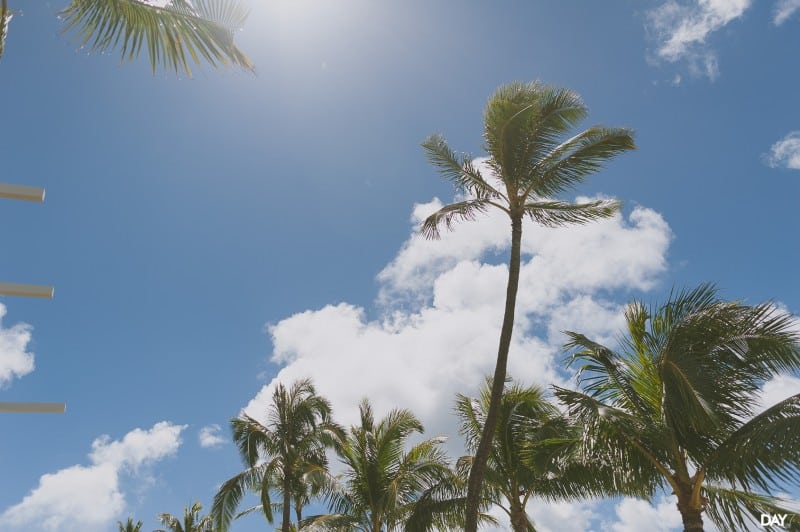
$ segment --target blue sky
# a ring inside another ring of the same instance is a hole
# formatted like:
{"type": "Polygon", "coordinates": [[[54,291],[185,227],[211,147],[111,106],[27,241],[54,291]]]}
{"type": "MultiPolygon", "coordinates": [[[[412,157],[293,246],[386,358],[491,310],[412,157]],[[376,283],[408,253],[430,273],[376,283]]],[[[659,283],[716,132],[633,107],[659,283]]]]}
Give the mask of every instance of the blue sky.
{"type": "MultiPolygon", "coordinates": [[[[45,204],[2,201],[0,215],[3,238],[0,281],[55,285],[54,301],[1,297],[0,374],[3,401],[65,401],[66,415],[4,415],[0,443],[0,530],[107,530],[130,514],[154,529],[158,512],[178,514],[195,499],[208,507],[218,484],[239,471],[239,460],[228,438],[227,421],[244,407],[256,415],[276,382],[312,376],[344,424],[353,422],[359,398],[368,395],[381,413],[395,406],[412,408],[424,421],[429,435],[450,434],[453,453],[458,445],[450,412],[455,392],[471,393],[494,366],[508,228],[500,218],[463,225],[436,244],[415,237],[416,221],[454,193],[426,162],[419,144],[429,133],[441,132],[454,148],[481,156],[481,114],[488,95],[503,82],[537,79],[577,90],[590,108],[590,123],[633,127],[640,150],[617,159],[575,194],[615,196],[626,204],[620,218],[584,228],[558,232],[526,227],[519,319],[510,370],[517,379],[531,383],[567,382],[558,356],[564,328],[610,339],[620,322],[621,305],[633,297],[658,302],[673,288],[714,280],[726,297],[754,303],[773,298],[791,312],[800,313],[800,287],[795,279],[800,250],[794,241],[800,185],[800,107],[797,100],[800,2],[793,0],[561,2],[400,2],[251,0],[251,16],[236,40],[256,65],[256,74],[199,67],[190,80],[151,71],[146,59],[121,64],[116,54],[88,54],[62,33],[56,13],[66,2],[8,2],[15,11],[0,68],[2,182],[46,187],[45,204]]],[[[543,530],[637,530],[642,522],[679,526],[673,503],[657,499],[655,507],[635,501],[534,506],[530,512],[543,530]]],[[[800,379],[788,375],[767,386],[767,400],[800,392],[800,379]]],[[[235,531],[265,530],[263,519],[253,516],[236,523],[235,531]]]]}

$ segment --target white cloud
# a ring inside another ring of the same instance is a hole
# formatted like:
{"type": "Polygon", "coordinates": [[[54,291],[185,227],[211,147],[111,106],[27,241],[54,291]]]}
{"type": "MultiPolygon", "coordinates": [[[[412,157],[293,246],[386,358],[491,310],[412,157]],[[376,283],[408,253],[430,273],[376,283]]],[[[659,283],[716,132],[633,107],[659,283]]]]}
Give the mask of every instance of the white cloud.
{"type": "Polygon", "coordinates": [[[645,501],[631,498],[624,498],[616,507],[617,521],[610,527],[615,532],[638,532],[644,529],[654,532],[667,532],[680,529],[682,522],[680,514],[676,506],[677,500],[675,496],[669,496],[660,500],[658,504],[654,506],[645,501]]]}
{"type": "Polygon", "coordinates": [[[762,411],[793,395],[800,394],[800,378],[788,375],[779,375],[764,384],[762,388],[759,400],[759,410],[762,411]]]}
{"type": "Polygon", "coordinates": [[[598,517],[595,501],[588,501],[570,502],[564,501],[556,502],[533,500],[528,505],[528,513],[533,519],[537,531],[544,532],[582,532],[591,530],[590,523],[598,517]]]}
{"type": "Polygon", "coordinates": [[[800,131],[793,131],[788,134],[782,139],[778,141],[771,146],[770,153],[766,155],[766,162],[771,167],[783,167],[791,169],[800,170],[800,131]]]}
{"type": "Polygon", "coordinates": [[[704,75],[713,81],[719,76],[718,64],[715,52],[707,45],[708,36],[724,27],[731,22],[741,17],[751,4],[752,0],[699,0],[688,2],[680,2],[669,0],[647,14],[647,27],[657,43],[656,57],[671,62],[686,60],[691,74],[704,75]]]}
{"type": "Polygon", "coordinates": [[[19,323],[9,328],[2,327],[2,319],[7,311],[4,305],[0,303],[0,388],[6,385],[15,378],[19,378],[30,373],[34,370],[34,354],[26,349],[31,340],[31,326],[24,323],[19,323]]]}
{"type": "Polygon", "coordinates": [[[616,507],[617,522],[613,523],[611,529],[615,532],[639,532],[645,523],[647,529],[656,532],[667,532],[678,529],[682,523],[680,514],[676,506],[677,499],[673,495],[660,500],[656,507],[645,501],[625,497],[616,507]]]}
{"type": "Polygon", "coordinates": [[[800,0],[779,0],[776,5],[774,12],[773,23],[777,26],[781,25],[798,10],[800,10],[800,0]]]}
{"type": "MultiPolygon", "coordinates": [[[[282,367],[274,379],[244,408],[251,416],[263,417],[275,386],[311,376],[319,392],[331,400],[337,420],[346,425],[357,422],[357,402],[368,396],[380,416],[395,407],[409,408],[425,423],[427,435],[448,434],[448,448],[453,454],[462,450],[452,409],[455,393],[474,393],[494,368],[505,293],[509,224],[502,213],[489,213],[477,221],[460,224],[456,231],[444,233],[439,241],[427,241],[417,234],[420,220],[442,204],[437,200],[413,207],[413,232],[395,257],[378,275],[380,317],[371,318],[362,307],[344,302],[296,314],[268,327],[273,345],[272,361],[282,367]]],[[[619,327],[621,309],[631,290],[649,290],[666,268],[665,256],[672,232],[657,212],[636,206],[626,219],[620,215],[594,224],[557,229],[540,228],[526,221],[523,237],[523,254],[515,333],[510,351],[509,374],[525,384],[564,383],[559,352],[563,339],[560,329],[576,329],[606,339],[619,327]],[[610,293],[622,290],[624,301],[615,302],[610,293]]]]}
{"type": "MultiPolygon", "coordinates": [[[[596,511],[597,501],[558,502],[538,500],[531,498],[527,506],[527,513],[538,532],[586,532],[592,529],[591,523],[600,516],[596,511]]],[[[502,532],[511,530],[510,520],[507,513],[499,506],[495,506],[487,512],[499,522],[497,527],[486,526],[480,529],[488,532],[502,532]]]]}
{"type": "Polygon", "coordinates": [[[151,464],[175,453],[181,443],[180,434],[187,427],[161,421],[148,430],[134,429],[119,440],[112,441],[109,436],[102,436],[94,441],[89,455],[90,466],[75,465],[41,477],[37,486],[17,504],[6,509],[0,516],[0,526],[4,530],[30,530],[33,526],[38,530],[66,532],[73,531],[86,532],[108,530],[111,522],[118,518],[125,508],[124,494],[120,489],[119,482],[121,473],[136,474],[140,467],[151,464]]]}
{"type": "Polygon", "coordinates": [[[225,438],[221,434],[221,427],[217,424],[212,424],[214,425],[205,426],[200,429],[198,436],[201,447],[208,448],[220,446],[226,442],[225,438]]]}

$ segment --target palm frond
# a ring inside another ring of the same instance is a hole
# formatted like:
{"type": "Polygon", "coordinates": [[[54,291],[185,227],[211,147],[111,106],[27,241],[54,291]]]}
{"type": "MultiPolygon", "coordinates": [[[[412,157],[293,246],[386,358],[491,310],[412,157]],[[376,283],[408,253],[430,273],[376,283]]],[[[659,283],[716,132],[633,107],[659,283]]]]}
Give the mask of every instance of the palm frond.
{"type": "MultiPolygon", "coordinates": [[[[262,492],[262,486],[269,483],[274,474],[276,467],[275,462],[268,462],[251,467],[229,479],[222,484],[214,497],[210,513],[215,529],[221,532],[227,531],[232,520],[239,517],[235,512],[246,492],[257,491],[262,492]]],[[[264,514],[268,522],[272,523],[273,519],[271,504],[267,498],[259,507],[264,510],[264,514]],[[268,502],[265,508],[264,502],[268,502]]]]}
{"type": "Polygon", "coordinates": [[[3,55],[5,42],[7,35],[8,30],[8,26],[13,15],[7,8],[7,0],[2,0],[2,4],[0,4],[0,59],[3,55]]]}
{"type": "Polygon", "coordinates": [[[458,202],[446,205],[426,218],[423,223],[421,229],[421,234],[428,239],[440,239],[440,228],[443,224],[447,230],[452,230],[453,226],[456,221],[470,221],[475,220],[478,214],[486,213],[490,205],[489,201],[484,199],[473,199],[458,202]]]}
{"type": "Polygon", "coordinates": [[[616,200],[598,200],[591,202],[575,204],[559,201],[538,201],[526,203],[523,211],[537,224],[547,227],[557,227],[575,224],[583,224],[614,216],[619,212],[620,202],[616,200]]]}
{"type": "Polygon", "coordinates": [[[636,148],[631,130],[623,128],[610,128],[594,126],[565,141],[535,163],[528,166],[524,177],[525,185],[524,197],[532,195],[539,197],[553,197],[581,183],[585,177],[602,169],[605,162],[619,154],[636,148]]]}
{"type": "Polygon", "coordinates": [[[233,32],[238,27],[225,27],[226,23],[241,24],[247,13],[237,0],[203,0],[190,4],[184,0],[158,7],[139,0],[71,0],[71,4],[60,13],[65,22],[65,31],[75,30],[80,45],[100,52],[115,48],[120,49],[123,60],[132,60],[146,46],[153,73],[160,66],[177,74],[181,72],[191,75],[190,62],[200,63],[201,58],[213,66],[230,65],[252,70],[252,63],[233,43],[233,32]]]}
{"type": "Polygon", "coordinates": [[[785,530],[796,531],[800,530],[800,519],[795,508],[787,508],[789,501],[767,495],[760,494],[728,488],[707,485],[703,490],[703,494],[707,501],[705,512],[718,528],[722,530],[751,530],[761,526],[760,520],[761,514],[783,514],[788,515],[785,530]]]}
{"type": "Polygon", "coordinates": [[[578,361],[583,362],[576,376],[578,383],[588,394],[602,402],[607,403],[644,414],[649,412],[648,404],[638,395],[634,382],[636,375],[632,373],[625,360],[609,348],[597,343],[578,333],[568,331],[564,333],[571,339],[563,346],[565,350],[575,350],[568,360],[568,364],[578,361]]]}
{"type": "Polygon", "coordinates": [[[623,492],[631,489],[638,490],[649,498],[657,488],[673,482],[673,477],[669,470],[669,442],[668,434],[656,427],[651,426],[625,411],[601,402],[587,394],[554,386],[554,393],[568,409],[568,414],[575,424],[583,427],[580,451],[585,462],[606,464],[617,477],[613,480],[616,490],[623,492]]]}
{"type": "Polygon", "coordinates": [[[342,514],[323,514],[319,515],[310,516],[301,522],[299,529],[304,532],[331,531],[360,530],[356,526],[358,521],[351,516],[342,514]]]}
{"type": "Polygon", "coordinates": [[[555,138],[585,117],[587,110],[577,94],[570,90],[544,85],[538,82],[526,83],[514,82],[499,88],[489,100],[484,114],[486,151],[491,155],[491,162],[508,187],[516,193],[529,165],[542,153],[543,147],[553,143],[555,138]]]}
{"type": "Polygon", "coordinates": [[[755,487],[764,491],[771,491],[788,487],[785,483],[796,485],[800,482],[800,393],[782,401],[751,419],[732,434],[713,453],[703,468],[712,472],[712,478],[749,490],[755,487]]]}
{"type": "Polygon", "coordinates": [[[421,144],[428,159],[440,172],[445,178],[452,182],[458,192],[464,194],[470,194],[479,199],[489,199],[502,198],[507,200],[504,195],[489,184],[474,165],[470,156],[466,155],[457,156],[441,135],[433,134],[421,144]]]}

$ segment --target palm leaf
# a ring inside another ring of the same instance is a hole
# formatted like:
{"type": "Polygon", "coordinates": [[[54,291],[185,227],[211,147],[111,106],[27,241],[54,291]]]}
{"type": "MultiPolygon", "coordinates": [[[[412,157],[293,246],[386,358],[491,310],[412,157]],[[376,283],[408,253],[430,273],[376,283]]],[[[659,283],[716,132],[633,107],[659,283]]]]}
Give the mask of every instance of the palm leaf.
{"type": "Polygon", "coordinates": [[[562,347],[566,350],[577,350],[570,356],[568,365],[578,360],[585,362],[579,369],[576,377],[579,384],[593,397],[600,401],[613,404],[636,411],[642,414],[647,414],[650,410],[646,402],[640,397],[635,388],[634,382],[636,375],[632,373],[625,360],[610,349],[589,339],[585,335],[568,331],[564,333],[571,339],[562,347]]]}
{"type": "Polygon", "coordinates": [[[489,200],[483,199],[472,199],[446,205],[434,213],[427,217],[422,226],[421,231],[423,237],[430,239],[440,239],[440,228],[443,224],[448,230],[452,230],[455,221],[474,220],[478,214],[485,213],[488,209],[490,205],[489,200]]]}
{"type": "Polygon", "coordinates": [[[181,72],[191,75],[190,60],[198,64],[202,58],[213,66],[231,65],[253,70],[249,60],[233,43],[233,31],[237,27],[225,27],[226,22],[238,24],[244,20],[245,12],[236,0],[204,0],[190,5],[184,1],[174,2],[165,7],[157,7],[139,0],[72,0],[69,6],[60,12],[65,24],[65,31],[75,30],[80,45],[100,52],[115,48],[120,49],[123,60],[130,60],[137,56],[146,45],[153,73],[160,66],[177,74],[181,72]]]}
{"type": "Polygon", "coordinates": [[[573,204],[560,201],[537,201],[524,204],[524,212],[537,224],[547,227],[557,227],[574,224],[583,224],[605,218],[611,217],[619,212],[620,202],[616,200],[599,200],[591,202],[578,204],[573,204]]]}
{"type": "Polygon", "coordinates": [[[8,25],[13,15],[7,8],[7,0],[2,0],[2,4],[0,4],[0,59],[3,56],[5,40],[7,35],[8,29],[8,25]]]}
{"type": "Polygon", "coordinates": [[[703,469],[712,472],[712,478],[722,480],[734,485],[740,485],[749,491],[753,486],[761,490],[768,491],[784,488],[780,482],[796,484],[800,481],[800,393],[778,403],[745,423],[714,451],[703,469]]]}
{"type": "Polygon", "coordinates": [[[465,155],[457,156],[452,150],[442,136],[433,134],[421,144],[428,159],[440,172],[445,178],[452,182],[458,192],[464,194],[471,194],[479,199],[505,198],[506,197],[487,182],[472,162],[472,157],[465,155]]]}
{"type": "Polygon", "coordinates": [[[524,197],[533,194],[540,197],[552,197],[581,183],[585,177],[602,169],[605,162],[619,154],[636,148],[631,130],[623,128],[610,128],[594,126],[578,134],[555,148],[535,164],[529,166],[525,178],[526,187],[524,197]]]}
{"type": "Polygon", "coordinates": [[[797,508],[791,509],[787,508],[789,501],[766,495],[716,486],[707,485],[702,492],[708,501],[705,512],[718,528],[725,530],[752,530],[760,526],[760,514],[788,514],[785,530],[794,531],[800,530],[800,519],[797,515],[797,508]]]}
{"type": "MultiPolygon", "coordinates": [[[[211,511],[215,528],[222,532],[227,530],[232,520],[239,517],[236,513],[236,509],[247,492],[258,491],[263,494],[262,485],[269,484],[269,480],[273,475],[276,467],[275,460],[251,467],[229,479],[221,485],[213,500],[211,511]]],[[[272,508],[268,495],[270,490],[266,489],[267,499],[262,501],[261,507],[268,522],[273,522],[272,508]]]]}

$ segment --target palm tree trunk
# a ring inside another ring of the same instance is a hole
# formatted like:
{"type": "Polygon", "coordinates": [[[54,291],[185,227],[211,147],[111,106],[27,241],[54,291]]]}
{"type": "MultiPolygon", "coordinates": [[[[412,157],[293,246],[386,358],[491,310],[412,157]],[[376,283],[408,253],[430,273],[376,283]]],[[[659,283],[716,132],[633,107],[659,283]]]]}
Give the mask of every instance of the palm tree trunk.
{"type": "Polygon", "coordinates": [[[690,502],[691,496],[687,498],[680,497],[677,505],[682,517],[684,528],[684,532],[703,532],[702,510],[697,508],[692,507],[690,502]]]}
{"type": "Polygon", "coordinates": [[[490,453],[497,424],[502,395],[505,383],[508,357],[512,335],[515,311],[515,305],[519,281],[521,256],[522,214],[512,214],[512,239],[506,300],[495,371],[492,384],[489,408],[478,447],[471,467],[467,490],[465,532],[477,532],[478,513],[481,500],[481,490],[486,468],[486,464],[490,453]]]}
{"type": "Polygon", "coordinates": [[[302,520],[302,506],[298,501],[295,506],[295,511],[297,522],[297,528],[299,531],[300,527],[300,524],[302,520]]]}
{"type": "Polygon", "coordinates": [[[512,501],[510,512],[511,525],[513,532],[530,532],[529,523],[524,507],[520,504],[516,504],[512,501]]]}
{"type": "Polygon", "coordinates": [[[282,523],[282,532],[290,532],[291,528],[291,480],[288,472],[284,470],[283,491],[282,523]]]}

